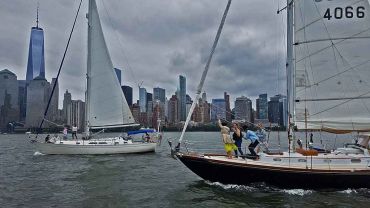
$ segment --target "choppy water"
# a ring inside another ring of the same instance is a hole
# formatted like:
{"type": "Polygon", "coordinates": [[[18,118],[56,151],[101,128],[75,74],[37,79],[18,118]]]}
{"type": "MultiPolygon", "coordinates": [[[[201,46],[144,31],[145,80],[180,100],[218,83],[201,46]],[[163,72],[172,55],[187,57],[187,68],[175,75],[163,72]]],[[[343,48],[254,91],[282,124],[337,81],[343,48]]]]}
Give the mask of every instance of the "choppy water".
{"type": "MultiPolygon", "coordinates": [[[[216,183],[211,183],[204,181],[189,170],[183,165],[169,156],[169,148],[165,141],[156,153],[128,155],[82,156],[44,155],[36,153],[24,135],[0,135],[0,207],[239,207],[360,207],[369,207],[370,201],[370,189],[321,191],[294,189],[290,190],[271,187],[262,184],[250,186],[227,185],[216,183]]],[[[222,148],[217,132],[211,133],[190,132],[187,135],[198,148],[205,149],[212,149],[217,150],[222,148]]],[[[165,138],[178,137],[179,133],[166,133],[165,138]]],[[[338,138],[337,142],[333,143],[334,139],[330,137],[331,145],[341,145],[342,139],[338,138]]],[[[270,142],[277,146],[276,132],[270,142]]],[[[281,133],[281,141],[283,147],[286,143],[285,136],[281,133]]]]}

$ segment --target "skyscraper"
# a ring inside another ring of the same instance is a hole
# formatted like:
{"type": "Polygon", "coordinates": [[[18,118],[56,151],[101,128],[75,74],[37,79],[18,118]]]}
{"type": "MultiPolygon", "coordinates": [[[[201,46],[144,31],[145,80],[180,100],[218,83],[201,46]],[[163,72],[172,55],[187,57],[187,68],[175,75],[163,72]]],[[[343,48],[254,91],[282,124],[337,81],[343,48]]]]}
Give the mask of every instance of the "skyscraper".
{"type": "Polygon", "coordinates": [[[230,95],[227,94],[227,92],[224,92],[225,107],[226,111],[226,120],[230,122],[231,122],[231,117],[232,113],[231,115],[230,102],[230,95]]]}
{"type": "Polygon", "coordinates": [[[287,101],[286,96],[282,95],[278,94],[280,95],[275,95],[275,96],[270,98],[270,100],[268,103],[268,118],[271,123],[279,124],[281,126],[286,126],[287,124],[287,101]]]}
{"type": "Polygon", "coordinates": [[[176,124],[178,121],[178,100],[176,95],[173,95],[168,102],[168,118],[169,124],[176,124]]]}
{"type": "Polygon", "coordinates": [[[244,96],[242,96],[235,99],[235,119],[238,120],[244,120],[248,122],[251,122],[252,118],[252,103],[250,99],[244,96]]]}
{"type": "Polygon", "coordinates": [[[155,88],[153,88],[153,97],[154,101],[157,100],[158,100],[163,103],[165,103],[165,89],[157,87],[155,88]]]}
{"type": "Polygon", "coordinates": [[[186,84],[186,80],[185,76],[181,75],[179,77],[179,83],[177,95],[178,97],[178,112],[179,116],[178,117],[180,121],[185,121],[186,119],[186,84]]]}
{"type": "Polygon", "coordinates": [[[67,123],[68,117],[68,113],[69,105],[71,105],[72,100],[71,93],[67,92],[69,91],[67,89],[65,93],[64,92],[63,106],[63,110],[62,108],[63,114],[63,120],[66,124],[67,123]]]}
{"type": "Polygon", "coordinates": [[[36,27],[31,27],[31,32],[29,46],[28,60],[26,77],[26,81],[29,82],[35,78],[39,76],[43,78],[45,78],[45,70],[44,49],[44,33],[43,29],[38,26],[38,9],[37,11],[37,23],[36,27]]]}
{"type": "Polygon", "coordinates": [[[127,102],[129,106],[132,106],[133,102],[133,91],[132,87],[124,85],[124,86],[121,87],[121,88],[123,92],[127,102]]]}
{"type": "MultiPolygon", "coordinates": [[[[27,102],[26,121],[26,125],[29,127],[38,127],[38,126],[43,118],[43,116],[50,94],[50,83],[44,78],[40,76],[39,76],[29,82],[27,89],[27,102]]],[[[45,123],[45,126],[48,126],[48,123],[45,123]]]]}
{"type": "Polygon", "coordinates": [[[6,69],[5,69],[1,71],[0,72],[0,129],[5,128],[8,123],[14,121],[18,121],[19,119],[18,93],[18,87],[17,76],[13,73],[6,69]]]}
{"type": "Polygon", "coordinates": [[[257,119],[267,119],[268,117],[268,105],[267,94],[261,94],[260,93],[259,98],[256,99],[256,109],[257,119]]]}
{"type": "Polygon", "coordinates": [[[145,88],[139,88],[139,98],[140,112],[143,113],[147,112],[147,92],[145,88]]]}
{"type": "Polygon", "coordinates": [[[119,82],[120,86],[122,85],[122,72],[121,74],[122,71],[120,69],[116,68],[114,68],[116,74],[119,82]]]}
{"type": "Polygon", "coordinates": [[[221,119],[226,120],[226,104],[224,99],[212,99],[211,112],[211,120],[216,121],[214,120],[221,119]]]}

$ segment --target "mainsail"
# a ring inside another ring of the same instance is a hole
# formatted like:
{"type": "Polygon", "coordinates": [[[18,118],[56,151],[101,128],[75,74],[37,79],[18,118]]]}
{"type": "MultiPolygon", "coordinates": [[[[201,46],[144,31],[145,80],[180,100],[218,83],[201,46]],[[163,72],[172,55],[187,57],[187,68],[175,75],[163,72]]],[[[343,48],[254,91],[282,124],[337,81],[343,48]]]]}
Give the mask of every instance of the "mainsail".
{"type": "Polygon", "coordinates": [[[295,100],[294,119],[298,129],[311,129],[322,130],[337,133],[344,133],[354,131],[370,131],[370,13],[369,0],[294,0],[294,70],[295,84],[293,96],[295,100]]]}
{"type": "Polygon", "coordinates": [[[135,121],[122,91],[116,75],[113,70],[113,66],[107,47],[101,25],[95,0],[89,0],[88,27],[88,52],[87,75],[87,82],[86,105],[87,103],[86,117],[88,125],[90,129],[103,128],[110,128],[126,126],[135,123],[135,121]]]}

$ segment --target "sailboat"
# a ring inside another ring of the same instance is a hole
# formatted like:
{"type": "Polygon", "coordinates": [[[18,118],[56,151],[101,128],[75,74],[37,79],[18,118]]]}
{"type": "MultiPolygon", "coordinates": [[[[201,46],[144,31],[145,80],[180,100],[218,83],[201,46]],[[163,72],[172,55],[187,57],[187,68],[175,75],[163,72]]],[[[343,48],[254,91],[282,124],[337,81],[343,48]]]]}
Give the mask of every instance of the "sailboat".
{"type": "MultiPolygon", "coordinates": [[[[227,184],[249,185],[255,183],[262,183],[283,188],[302,188],[315,189],[370,188],[370,159],[368,146],[370,133],[370,55],[370,8],[368,0],[287,0],[287,76],[289,110],[288,147],[286,152],[278,153],[261,152],[257,158],[248,157],[228,159],[225,155],[191,152],[186,148],[181,148],[183,133],[176,148],[171,148],[172,154],[196,174],[205,180],[227,184]],[[297,131],[321,131],[336,134],[347,134],[348,141],[352,140],[348,133],[363,138],[362,142],[355,143],[324,153],[313,150],[296,148],[298,137],[297,131]]],[[[198,90],[202,90],[203,75],[198,90]]]]}
{"type": "Polygon", "coordinates": [[[86,124],[85,130],[87,139],[73,140],[63,140],[60,138],[51,138],[49,142],[35,142],[36,149],[43,154],[114,154],[151,152],[155,151],[156,143],[152,142],[135,142],[129,137],[118,136],[113,138],[104,138],[94,139],[94,135],[90,134],[90,130],[101,129],[118,128],[130,126],[139,126],[135,122],[119,83],[114,71],[113,65],[108,51],[100,21],[97,6],[95,0],[89,0],[88,21],[88,42],[87,75],[86,106],[85,120],[86,124]]]}

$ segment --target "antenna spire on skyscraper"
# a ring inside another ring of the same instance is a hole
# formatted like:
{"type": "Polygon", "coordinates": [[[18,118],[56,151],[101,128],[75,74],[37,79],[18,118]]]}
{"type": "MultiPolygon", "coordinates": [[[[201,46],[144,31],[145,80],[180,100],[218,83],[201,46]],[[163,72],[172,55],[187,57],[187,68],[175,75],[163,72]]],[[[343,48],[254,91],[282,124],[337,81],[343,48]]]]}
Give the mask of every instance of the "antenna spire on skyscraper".
{"type": "Polygon", "coordinates": [[[38,29],[39,17],[39,2],[37,2],[37,17],[36,21],[37,25],[36,26],[38,29]]]}

